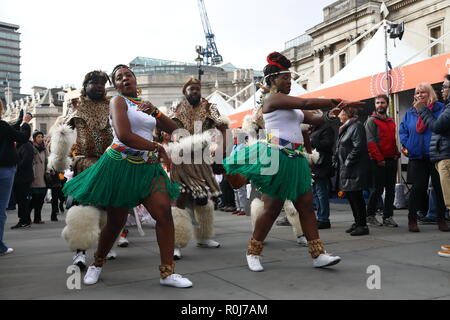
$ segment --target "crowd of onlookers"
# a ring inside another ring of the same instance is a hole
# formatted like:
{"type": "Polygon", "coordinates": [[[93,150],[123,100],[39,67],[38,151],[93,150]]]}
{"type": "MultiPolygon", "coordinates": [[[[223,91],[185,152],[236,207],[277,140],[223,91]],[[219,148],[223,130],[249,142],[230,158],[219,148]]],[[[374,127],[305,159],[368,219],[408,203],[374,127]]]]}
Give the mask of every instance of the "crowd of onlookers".
{"type": "MultiPolygon", "coordinates": [[[[52,208],[51,221],[58,221],[57,214],[64,211],[65,198],[62,192],[62,188],[66,179],[63,173],[56,172],[47,168],[48,158],[48,152],[46,142],[48,142],[43,132],[37,130],[31,134],[31,128],[29,124],[32,119],[32,114],[21,111],[17,122],[11,125],[4,121],[0,120],[0,255],[13,252],[12,248],[7,247],[3,240],[4,228],[6,220],[6,210],[17,210],[19,219],[18,223],[10,228],[15,229],[29,228],[32,223],[37,224],[45,223],[42,218],[42,209],[47,195],[51,193],[51,202],[52,208]]],[[[3,108],[0,100],[0,119],[3,108]]]]}

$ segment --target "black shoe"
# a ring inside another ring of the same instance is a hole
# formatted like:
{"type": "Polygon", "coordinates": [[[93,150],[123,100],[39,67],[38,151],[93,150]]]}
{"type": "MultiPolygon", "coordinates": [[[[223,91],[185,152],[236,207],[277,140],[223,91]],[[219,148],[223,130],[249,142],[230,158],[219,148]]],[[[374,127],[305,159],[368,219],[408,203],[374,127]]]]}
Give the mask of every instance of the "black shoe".
{"type": "Polygon", "coordinates": [[[318,221],[317,225],[318,229],[327,229],[331,228],[331,226],[330,222],[318,221]]]}
{"type": "Polygon", "coordinates": [[[58,221],[58,220],[56,215],[52,215],[51,217],[51,221],[58,221]]]}
{"type": "Polygon", "coordinates": [[[11,229],[27,228],[31,227],[31,224],[27,224],[17,223],[16,225],[11,227],[11,229]]]}
{"type": "Polygon", "coordinates": [[[368,235],[369,233],[369,228],[366,226],[357,226],[350,234],[351,236],[355,236],[368,235]]]}
{"type": "Polygon", "coordinates": [[[350,233],[355,230],[356,226],[357,228],[356,223],[354,223],[350,226],[351,227],[344,232],[349,233],[350,233]]]}
{"type": "Polygon", "coordinates": [[[62,202],[59,206],[59,211],[62,213],[64,213],[64,205],[62,202]]]}
{"type": "Polygon", "coordinates": [[[420,224],[424,225],[437,224],[437,223],[436,219],[435,219],[430,218],[426,216],[419,220],[420,222],[420,224]]]}

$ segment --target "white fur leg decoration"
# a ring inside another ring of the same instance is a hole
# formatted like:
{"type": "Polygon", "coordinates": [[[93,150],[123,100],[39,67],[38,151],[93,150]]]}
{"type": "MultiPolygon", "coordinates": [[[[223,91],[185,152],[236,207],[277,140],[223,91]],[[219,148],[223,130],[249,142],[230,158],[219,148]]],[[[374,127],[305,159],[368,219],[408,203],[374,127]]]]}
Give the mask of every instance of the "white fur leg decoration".
{"type": "Polygon", "coordinates": [[[200,134],[195,134],[179,139],[179,141],[169,143],[165,148],[166,152],[173,157],[175,156],[179,158],[181,154],[186,153],[186,151],[193,152],[200,152],[207,146],[211,145],[213,136],[212,132],[206,131],[200,134]]]}
{"type": "Polygon", "coordinates": [[[174,225],[175,233],[175,248],[184,248],[189,242],[192,238],[193,229],[190,215],[186,210],[176,207],[172,207],[172,213],[174,225]]]}
{"type": "Polygon", "coordinates": [[[62,232],[62,236],[68,243],[71,250],[81,249],[84,250],[97,246],[100,232],[100,222],[102,214],[102,211],[95,207],[89,206],[72,206],[67,212],[65,221],[66,225],[62,232]]]}
{"type": "Polygon", "coordinates": [[[254,230],[257,219],[263,214],[264,210],[264,203],[261,199],[257,198],[256,198],[252,201],[251,206],[251,215],[252,229],[254,230]]]}
{"type": "Polygon", "coordinates": [[[195,238],[199,241],[202,241],[210,239],[214,236],[214,205],[212,201],[208,201],[208,205],[202,206],[194,205],[194,210],[196,219],[200,225],[194,229],[195,238]]]}
{"type": "Polygon", "coordinates": [[[62,124],[63,125],[58,125],[52,129],[51,133],[50,150],[50,155],[48,159],[48,167],[60,172],[64,172],[70,166],[71,160],[69,157],[70,152],[73,145],[76,141],[76,132],[66,125],[62,124]]]}
{"type": "Polygon", "coordinates": [[[286,216],[291,225],[292,226],[294,235],[296,239],[303,234],[302,228],[300,223],[299,214],[293,204],[292,201],[285,201],[284,207],[285,213],[286,211],[286,216]]]}

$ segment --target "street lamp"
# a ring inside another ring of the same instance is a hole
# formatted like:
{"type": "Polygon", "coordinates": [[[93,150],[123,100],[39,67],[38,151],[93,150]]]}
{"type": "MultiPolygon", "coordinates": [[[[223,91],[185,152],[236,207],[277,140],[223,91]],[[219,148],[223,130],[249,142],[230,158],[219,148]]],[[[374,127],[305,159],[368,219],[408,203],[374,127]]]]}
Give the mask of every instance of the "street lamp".
{"type": "Polygon", "coordinates": [[[202,46],[197,45],[195,48],[196,51],[198,55],[196,59],[195,60],[197,64],[198,72],[198,80],[201,80],[201,75],[205,74],[201,68],[203,60],[203,50],[202,46]]]}

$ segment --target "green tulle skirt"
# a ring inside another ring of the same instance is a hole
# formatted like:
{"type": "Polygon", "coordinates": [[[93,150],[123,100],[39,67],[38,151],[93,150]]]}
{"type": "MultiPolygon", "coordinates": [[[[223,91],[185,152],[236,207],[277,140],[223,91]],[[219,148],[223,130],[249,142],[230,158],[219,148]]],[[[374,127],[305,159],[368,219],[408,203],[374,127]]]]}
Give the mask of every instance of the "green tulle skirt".
{"type": "Polygon", "coordinates": [[[266,194],[271,198],[276,198],[282,200],[287,200],[296,201],[300,195],[307,193],[311,188],[312,183],[309,165],[305,157],[289,157],[285,153],[274,147],[270,147],[264,143],[259,142],[250,146],[235,153],[224,160],[224,167],[228,175],[238,174],[242,175],[253,183],[261,193],[266,194]]]}
{"type": "Polygon", "coordinates": [[[171,200],[175,200],[178,196],[180,192],[179,185],[170,181],[166,173],[160,164],[138,163],[134,163],[122,158],[122,154],[112,149],[108,149],[95,164],[78,175],[66,183],[63,189],[65,196],[70,195],[78,202],[84,205],[121,208],[132,208],[137,206],[150,194],[154,192],[168,193],[171,200]]]}

